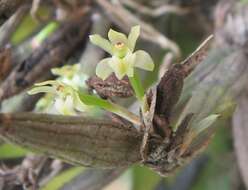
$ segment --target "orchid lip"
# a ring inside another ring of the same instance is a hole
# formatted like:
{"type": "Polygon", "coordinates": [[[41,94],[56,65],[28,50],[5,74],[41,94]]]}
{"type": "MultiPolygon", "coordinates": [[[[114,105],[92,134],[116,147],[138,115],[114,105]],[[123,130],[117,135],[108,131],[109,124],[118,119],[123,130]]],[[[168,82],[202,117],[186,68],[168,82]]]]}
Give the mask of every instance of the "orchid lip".
{"type": "Polygon", "coordinates": [[[126,45],[122,42],[117,42],[114,46],[118,49],[121,49],[126,45]]]}

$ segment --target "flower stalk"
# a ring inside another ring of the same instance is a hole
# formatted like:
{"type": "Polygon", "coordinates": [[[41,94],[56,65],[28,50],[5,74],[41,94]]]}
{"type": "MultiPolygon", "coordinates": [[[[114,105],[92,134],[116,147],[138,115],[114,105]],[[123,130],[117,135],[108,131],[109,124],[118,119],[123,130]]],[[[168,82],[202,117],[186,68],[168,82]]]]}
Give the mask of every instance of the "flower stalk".
{"type": "Polygon", "coordinates": [[[79,92],[79,96],[81,101],[85,103],[83,104],[89,105],[87,106],[93,105],[106,110],[110,112],[114,113],[131,122],[134,124],[139,125],[141,125],[140,118],[136,115],[129,111],[125,108],[114,103],[97,97],[92,95],[89,95],[79,92]]]}

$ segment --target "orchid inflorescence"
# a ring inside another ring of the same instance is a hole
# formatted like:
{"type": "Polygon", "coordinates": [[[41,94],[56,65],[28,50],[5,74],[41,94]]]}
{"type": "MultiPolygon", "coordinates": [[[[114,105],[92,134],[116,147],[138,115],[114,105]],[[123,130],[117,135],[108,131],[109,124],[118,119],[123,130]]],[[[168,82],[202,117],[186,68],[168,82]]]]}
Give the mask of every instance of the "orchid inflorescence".
{"type": "MultiPolygon", "coordinates": [[[[112,56],[108,58],[105,58],[99,62],[96,68],[96,75],[103,80],[104,80],[114,73],[118,80],[122,80],[126,76],[128,77],[131,85],[132,86],[136,96],[141,104],[142,112],[146,101],[145,92],[137,72],[135,68],[151,71],[154,69],[154,64],[150,55],[146,52],[142,50],[134,51],[135,49],[136,42],[140,34],[140,26],[133,26],[128,36],[112,29],[109,30],[108,35],[109,40],[105,39],[98,34],[90,35],[90,42],[100,47],[112,56]]],[[[99,107],[121,116],[136,124],[140,124],[139,117],[130,112],[124,108],[109,101],[100,98],[94,95],[86,94],[79,85],[84,82],[78,78],[78,75],[73,75],[78,72],[79,64],[72,66],[66,66],[59,68],[52,69],[52,73],[61,76],[56,80],[51,80],[36,84],[28,93],[31,94],[42,93],[40,92],[52,94],[55,100],[54,105],[60,114],[69,115],[74,115],[78,112],[83,112],[89,110],[89,107],[99,107]]]]}

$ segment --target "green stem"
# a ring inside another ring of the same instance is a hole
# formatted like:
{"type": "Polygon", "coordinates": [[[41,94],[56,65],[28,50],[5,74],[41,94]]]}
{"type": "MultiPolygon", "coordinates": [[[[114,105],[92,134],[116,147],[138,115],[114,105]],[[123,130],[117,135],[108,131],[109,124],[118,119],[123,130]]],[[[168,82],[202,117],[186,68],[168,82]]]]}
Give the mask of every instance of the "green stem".
{"type": "Polygon", "coordinates": [[[148,110],[149,109],[148,106],[147,99],[145,95],[145,91],[142,85],[141,79],[140,78],[137,72],[134,72],[134,76],[133,77],[129,77],[129,80],[133,89],[135,93],[135,95],[139,101],[141,105],[141,109],[143,114],[145,114],[148,110]]]}
{"type": "Polygon", "coordinates": [[[91,105],[96,106],[111,112],[116,114],[120,116],[137,125],[141,125],[140,118],[136,115],[129,111],[123,107],[111,102],[102,99],[92,95],[83,94],[82,92],[79,92],[79,96],[81,101],[85,104],[87,105],[91,105]]]}
{"type": "Polygon", "coordinates": [[[107,111],[110,111],[126,119],[135,124],[139,126],[141,125],[140,118],[136,115],[129,111],[123,107],[113,103],[109,102],[111,104],[112,108],[107,111]]]}
{"type": "Polygon", "coordinates": [[[145,91],[143,87],[139,76],[137,72],[134,72],[134,76],[133,77],[129,77],[129,80],[134,91],[137,98],[140,102],[143,102],[143,98],[145,94],[145,91]]]}

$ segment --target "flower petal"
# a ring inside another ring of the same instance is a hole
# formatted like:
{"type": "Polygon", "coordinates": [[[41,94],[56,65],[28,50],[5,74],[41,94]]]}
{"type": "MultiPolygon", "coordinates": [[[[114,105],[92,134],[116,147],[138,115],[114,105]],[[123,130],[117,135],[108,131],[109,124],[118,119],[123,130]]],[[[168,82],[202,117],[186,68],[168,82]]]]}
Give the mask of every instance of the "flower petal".
{"type": "Polygon", "coordinates": [[[109,65],[109,63],[111,60],[111,58],[106,58],[104,59],[97,64],[96,69],[96,75],[103,80],[105,80],[113,71],[109,65]]]}
{"type": "Polygon", "coordinates": [[[117,42],[121,42],[125,44],[126,46],[128,41],[126,35],[122,33],[116,31],[112,29],[110,29],[108,33],[108,37],[110,41],[112,44],[116,44],[117,42]]]}
{"type": "Polygon", "coordinates": [[[110,42],[99,35],[97,34],[93,35],[91,35],[89,36],[91,43],[98,46],[103,49],[107,52],[112,55],[113,53],[113,48],[110,42]]]}
{"type": "Polygon", "coordinates": [[[70,96],[66,96],[65,99],[60,98],[56,98],[54,106],[55,106],[56,110],[60,113],[64,115],[74,115],[75,113],[73,106],[73,98],[70,96]]]}
{"type": "Polygon", "coordinates": [[[128,46],[131,52],[133,52],[136,44],[136,42],[140,34],[140,26],[138,25],[133,27],[132,27],[130,32],[128,36],[128,46]]]}
{"type": "Polygon", "coordinates": [[[63,78],[67,78],[66,77],[71,79],[76,73],[80,71],[80,66],[79,64],[76,64],[72,65],[67,65],[60,67],[58,67],[51,69],[52,74],[55,75],[62,76],[63,78]]]}
{"type": "Polygon", "coordinates": [[[27,92],[29,95],[33,95],[39,93],[47,93],[56,94],[56,89],[54,87],[48,86],[37,86],[39,87],[35,87],[30,90],[27,92]]]}
{"type": "Polygon", "coordinates": [[[49,80],[47,81],[42,82],[38,83],[35,83],[34,86],[42,86],[49,85],[54,86],[63,85],[61,83],[55,80],[49,80]]]}
{"type": "Polygon", "coordinates": [[[115,74],[118,79],[121,80],[126,74],[127,68],[123,60],[115,56],[113,56],[111,60],[110,62],[109,60],[109,66],[111,67],[115,74]]]}
{"type": "Polygon", "coordinates": [[[139,50],[134,53],[136,56],[135,63],[135,67],[137,67],[148,71],[152,71],[154,68],[154,63],[150,55],[146,52],[142,50],[139,50]]]}
{"type": "Polygon", "coordinates": [[[126,73],[127,76],[129,77],[133,77],[134,73],[134,68],[132,67],[128,67],[126,73]]]}
{"type": "Polygon", "coordinates": [[[78,93],[75,93],[73,97],[74,101],[74,105],[76,110],[82,112],[88,111],[91,106],[88,106],[86,105],[81,101],[79,96],[78,93]]]}
{"type": "Polygon", "coordinates": [[[136,59],[136,55],[132,53],[128,53],[124,59],[125,60],[123,60],[126,66],[126,72],[127,76],[132,77],[133,77],[134,71],[134,64],[136,59]]]}
{"type": "Polygon", "coordinates": [[[55,75],[59,76],[63,76],[64,73],[61,68],[55,68],[51,69],[52,74],[55,75]]]}
{"type": "Polygon", "coordinates": [[[56,98],[55,101],[54,105],[57,111],[59,111],[59,113],[61,113],[60,110],[61,111],[64,105],[64,100],[61,98],[56,98]]]}

